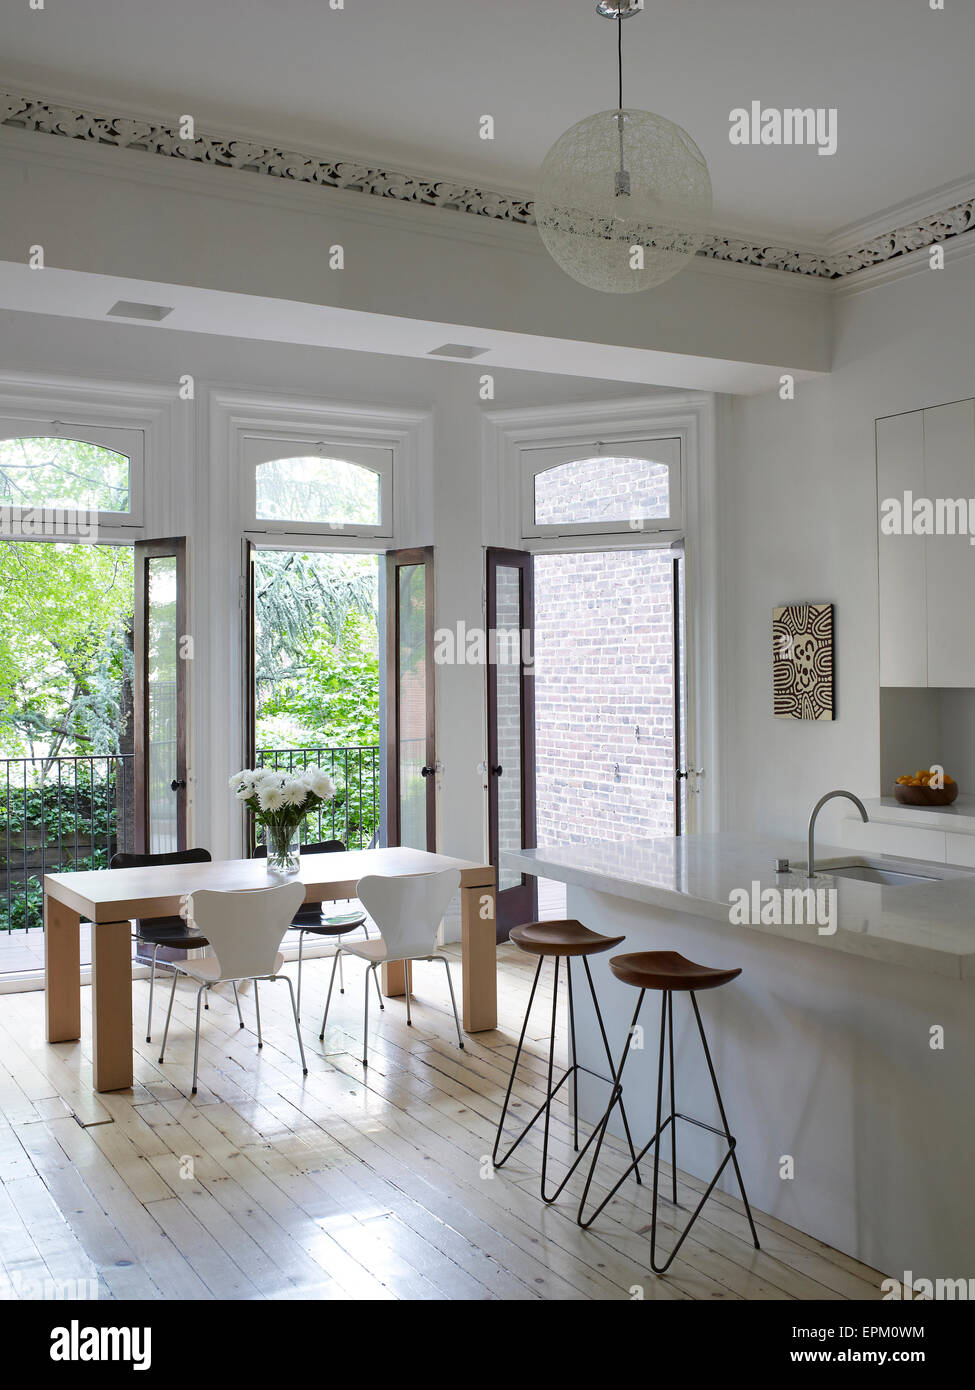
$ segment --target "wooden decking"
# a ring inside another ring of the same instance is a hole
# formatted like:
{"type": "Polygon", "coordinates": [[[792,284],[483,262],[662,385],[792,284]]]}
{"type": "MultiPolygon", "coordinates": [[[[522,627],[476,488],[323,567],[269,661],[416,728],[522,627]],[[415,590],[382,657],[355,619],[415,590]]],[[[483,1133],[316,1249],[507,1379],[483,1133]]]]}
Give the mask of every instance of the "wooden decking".
{"type": "MultiPolygon", "coordinates": [[[[180,985],[165,1065],[156,1061],[164,1011],[159,1007],[153,1045],[140,1036],[147,985],[135,982],[136,1078],[133,1091],[95,1097],[90,1080],[88,989],[83,990],[86,1040],[49,1047],[43,1042],[43,995],[0,994],[0,1254],[10,1297],[97,1285],[99,1298],[252,1299],[260,1298],[528,1300],[629,1299],[639,1285],[645,1298],[665,1300],[869,1299],[879,1297],[880,1274],[757,1212],[763,1250],[752,1249],[740,1203],[722,1194],[713,1198],[667,1277],[648,1274],[646,1225],[649,1191],[629,1182],[589,1233],[578,1230],[571,1195],[545,1208],[536,1189],[540,1137],[530,1136],[503,1170],[492,1173],[489,1156],[533,967],[512,945],[501,948],[500,1027],[456,1047],[442,969],[415,967],[414,1028],[407,1028],[401,999],[370,1011],[370,1066],[361,1067],[362,966],[347,962],[347,993],[335,999],[324,1044],[317,1037],[330,960],[313,960],[306,965],[303,1030],[310,1075],[302,1078],[285,985],[261,986],[264,1050],[256,1049],[252,994],[244,995],[246,1030],[239,1030],[231,996],[215,994],[204,1018],[199,1095],[191,1099],[193,993],[180,985]]],[[[518,1086],[519,1114],[541,1102],[543,1009],[533,1036],[529,1078],[518,1086]]],[[[565,1111],[555,1127],[555,1154],[568,1154],[565,1111]]],[[[681,1204],[695,1200],[702,1184],[681,1179],[681,1204]]]]}

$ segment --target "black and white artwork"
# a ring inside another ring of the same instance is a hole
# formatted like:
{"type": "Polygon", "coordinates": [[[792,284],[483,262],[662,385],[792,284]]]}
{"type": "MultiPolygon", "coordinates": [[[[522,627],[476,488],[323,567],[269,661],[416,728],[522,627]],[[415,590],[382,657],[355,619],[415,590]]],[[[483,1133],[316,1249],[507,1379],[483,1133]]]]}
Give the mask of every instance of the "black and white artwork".
{"type": "Polygon", "coordinates": [[[834,720],[833,627],[833,605],[826,603],[803,603],[773,608],[773,701],[775,718],[803,720],[834,720]]]}

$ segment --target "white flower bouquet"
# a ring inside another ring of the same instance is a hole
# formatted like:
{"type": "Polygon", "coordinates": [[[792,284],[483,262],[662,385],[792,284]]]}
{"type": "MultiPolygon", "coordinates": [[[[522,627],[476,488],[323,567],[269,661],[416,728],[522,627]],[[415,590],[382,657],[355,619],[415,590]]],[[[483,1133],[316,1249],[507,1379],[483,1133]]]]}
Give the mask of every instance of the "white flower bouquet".
{"type": "Polygon", "coordinates": [[[298,831],[307,815],[334,798],[336,789],[331,777],[319,765],[289,772],[267,768],[245,769],[234,774],[229,780],[229,785],[237,800],[243,802],[254,815],[257,824],[263,827],[268,856],[268,868],[273,873],[292,874],[298,870],[298,831]]]}

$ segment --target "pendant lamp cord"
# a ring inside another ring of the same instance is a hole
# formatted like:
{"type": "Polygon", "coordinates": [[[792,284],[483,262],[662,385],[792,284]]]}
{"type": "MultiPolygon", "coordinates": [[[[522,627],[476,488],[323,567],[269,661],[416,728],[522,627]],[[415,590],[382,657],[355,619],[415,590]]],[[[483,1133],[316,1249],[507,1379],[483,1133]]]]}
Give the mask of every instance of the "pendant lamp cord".
{"type": "Polygon", "coordinates": [[[618,76],[619,80],[618,93],[618,108],[622,112],[623,98],[623,73],[622,68],[623,58],[622,35],[622,14],[620,13],[617,18],[618,26],[618,76]]]}
{"type": "Polygon", "coordinates": [[[616,193],[618,197],[629,191],[626,182],[623,131],[623,87],[622,64],[622,12],[617,16],[618,28],[618,74],[619,78],[617,127],[619,159],[616,181],[616,193]]]}

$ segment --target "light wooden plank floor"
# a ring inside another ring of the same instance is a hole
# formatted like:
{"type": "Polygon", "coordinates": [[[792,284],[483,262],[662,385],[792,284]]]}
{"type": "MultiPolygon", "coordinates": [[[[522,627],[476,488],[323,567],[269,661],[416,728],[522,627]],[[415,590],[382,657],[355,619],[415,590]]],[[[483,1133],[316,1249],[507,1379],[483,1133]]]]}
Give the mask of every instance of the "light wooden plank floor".
{"type": "MultiPolygon", "coordinates": [[[[257,1052],[252,990],[243,995],[246,1029],[239,1030],[231,996],[214,992],[203,1026],[199,1094],[190,1097],[194,992],[180,984],[165,1064],[157,1063],[164,1009],[158,1008],[153,1045],[140,1035],[147,984],[135,982],[136,1059],[133,1091],[96,1097],[90,1087],[90,989],[83,990],[84,1041],[47,1047],[43,1039],[43,994],[0,995],[0,1297],[36,1297],[97,1287],[99,1298],[559,1300],[649,1298],[662,1300],[877,1299],[881,1275],[771,1217],[756,1213],[763,1250],[753,1250],[740,1202],[721,1193],[713,1197],[667,1277],[647,1272],[649,1191],[629,1182],[590,1231],[581,1232],[573,1219],[582,1180],[577,1175],[557,1205],[546,1208],[537,1194],[540,1134],[532,1133],[505,1168],[493,1174],[489,1155],[533,971],[532,962],[508,945],[500,950],[500,1027],[457,1048],[442,969],[415,967],[414,1027],[407,1028],[402,1000],[370,1011],[370,1066],[361,1066],[362,965],[346,962],[347,994],[335,996],[324,1044],[317,1037],[330,964],[326,957],[306,964],[302,1029],[311,1071],[302,1078],[285,985],[261,986],[265,1047],[257,1052]]],[[[516,1090],[517,1115],[527,1116],[543,1097],[545,1008],[538,1008],[526,1070],[516,1090]]],[[[703,1189],[697,1179],[681,1177],[682,1212],[663,1210],[664,1241],[703,1189]]],[[[554,1124],[554,1156],[563,1160],[572,1152],[565,1109],[554,1124]]]]}

